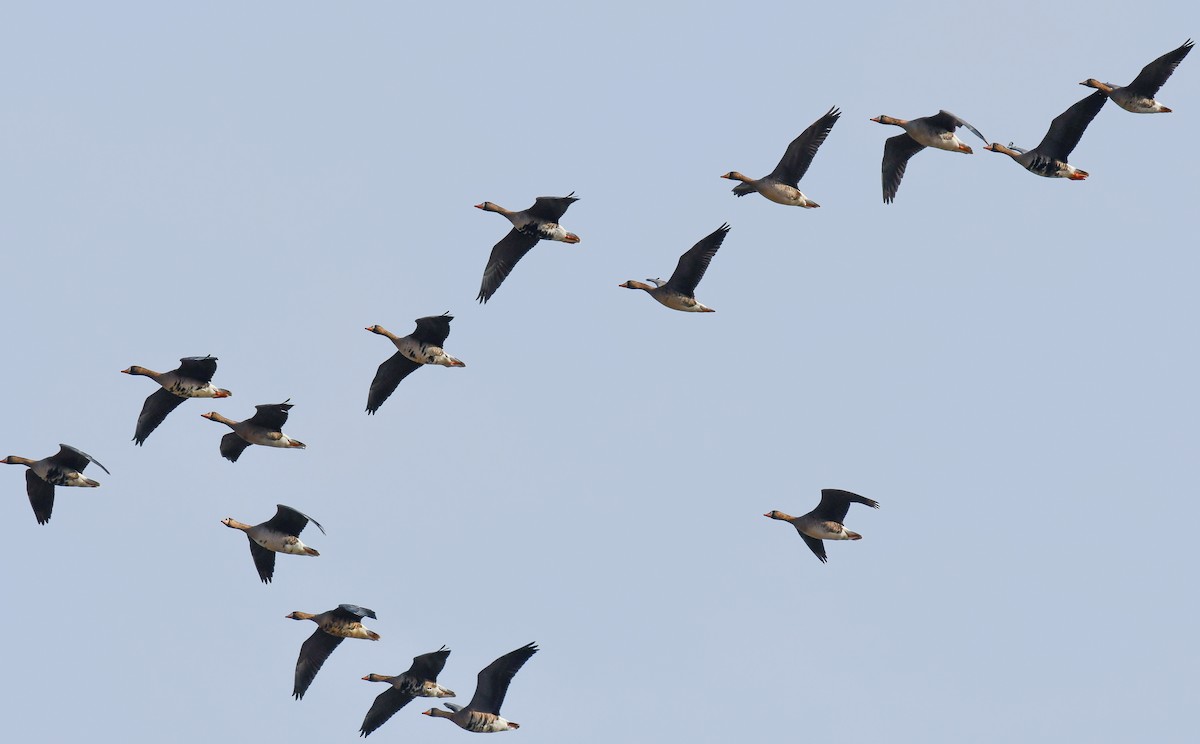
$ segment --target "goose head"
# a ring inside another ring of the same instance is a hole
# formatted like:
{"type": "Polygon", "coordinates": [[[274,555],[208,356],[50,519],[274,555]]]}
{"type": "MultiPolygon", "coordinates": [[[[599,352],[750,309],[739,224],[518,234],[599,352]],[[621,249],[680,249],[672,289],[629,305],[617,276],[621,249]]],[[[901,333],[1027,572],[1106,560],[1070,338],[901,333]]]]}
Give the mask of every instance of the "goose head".
{"type": "Polygon", "coordinates": [[[634,280],[629,280],[617,286],[632,289],[639,289],[647,291],[651,291],[656,288],[650,285],[634,280]]]}

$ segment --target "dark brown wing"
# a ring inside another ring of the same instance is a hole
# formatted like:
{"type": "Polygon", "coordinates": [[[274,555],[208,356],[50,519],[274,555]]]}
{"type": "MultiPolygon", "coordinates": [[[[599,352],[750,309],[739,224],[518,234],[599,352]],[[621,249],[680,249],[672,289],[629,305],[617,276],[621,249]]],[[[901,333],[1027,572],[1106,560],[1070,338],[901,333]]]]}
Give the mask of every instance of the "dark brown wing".
{"type": "Polygon", "coordinates": [[[286,401],[279,404],[264,404],[256,406],[256,413],[247,422],[272,431],[280,431],[288,419],[288,411],[294,406],[286,401]]]}
{"type": "Polygon", "coordinates": [[[726,223],[701,240],[681,256],[674,272],[664,286],[688,296],[693,296],[696,287],[703,277],[711,260],[717,252],[731,227],[726,223]]]}
{"type": "Polygon", "coordinates": [[[570,205],[578,200],[572,191],[567,197],[536,197],[535,204],[525,211],[529,215],[548,222],[558,223],[570,205]]]}
{"type": "Polygon", "coordinates": [[[416,329],[412,335],[415,340],[428,345],[443,346],[450,332],[450,323],[454,318],[447,313],[437,316],[430,316],[416,319],[416,329]]]}
{"type": "Polygon", "coordinates": [[[799,533],[801,537],[811,550],[822,563],[827,563],[827,557],[824,544],[824,541],[809,536],[803,533],[799,533]]]}
{"type": "Polygon", "coordinates": [[[31,468],[26,470],[27,491],[28,497],[36,518],[39,524],[46,524],[50,520],[54,502],[54,486],[40,478],[31,468]]]}
{"type": "Polygon", "coordinates": [[[859,503],[875,508],[879,508],[878,502],[848,491],[837,489],[823,489],[820,504],[809,514],[820,519],[843,523],[851,503],[859,503]]]}
{"type": "Polygon", "coordinates": [[[908,160],[914,155],[924,149],[924,146],[905,133],[886,139],[882,163],[882,177],[883,197],[884,203],[892,203],[905,173],[908,160]]]}
{"type": "Polygon", "coordinates": [[[166,416],[187,399],[176,395],[164,388],[160,389],[148,396],[138,419],[133,440],[137,445],[141,446],[151,433],[165,420],[166,416]]]}
{"type": "Polygon", "coordinates": [[[959,126],[964,126],[972,132],[986,144],[990,141],[977,129],[969,123],[948,111],[940,110],[938,114],[925,118],[929,123],[952,132],[959,126]]]}
{"type": "Polygon", "coordinates": [[[1053,120],[1046,135],[1035,149],[1041,156],[1066,162],[1071,152],[1078,144],[1085,130],[1106,102],[1108,96],[1102,91],[1097,91],[1074,104],[1053,120]]]}
{"type": "Polygon", "coordinates": [[[236,462],[244,451],[250,444],[235,433],[231,432],[222,437],[220,444],[220,451],[221,455],[232,462],[236,462]]]}
{"type": "Polygon", "coordinates": [[[412,665],[406,674],[424,681],[431,681],[436,682],[438,674],[442,671],[451,652],[444,645],[441,649],[414,657],[412,665]]]}
{"type": "Polygon", "coordinates": [[[1145,66],[1134,80],[1126,87],[1132,92],[1153,98],[1194,46],[1192,40],[1188,39],[1185,43],[1176,49],[1161,56],[1145,66]]]}
{"type": "Polygon", "coordinates": [[[305,693],[323,664],[332,652],[343,641],[342,637],[332,635],[318,628],[302,645],[295,669],[294,688],[293,695],[298,700],[302,699],[305,693]]]}
{"type": "Polygon", "coordinates": [[[779,181],[795,187],[806,172],[817,152],[841,114],[835,106],[801,133],[796,139],[792,141],[774,170],[767,178],[779,181]]]}
{"type": "Polygon", "coordinates": [[[277,503],[277,512],[272,518],[263,523],[264,526],[287,535],[298,536],[308,522],[312,522],[324,534],[324,528],[314,519],[293,508],[277,503]]]}
{"type": "Polygon", "coordinates": [[[60,450],[54,455],[46,459],[75,471],[82,472],[89,463],[94,463],[107,473],[111,474],[105,467],[94,458],[81,450],[65,444],[60,444],[60,450]]]}
{"type": "Polygon", "coordinates": [[[350,604],[340,604],[337,608],[331,611],[336,618],[351,622],[358,622],[364,618],[376,618],[376,614],[373,610],[350,604]]]}
{"type": "Polygon", "coordinates": [[[518,262],[540,241],[536,234],[525,234],[513,228],[504,238],[493,247],[484,272],[477,300],[485,304],[493,295],[518,262]]]}
{"type": "Polygon", "coordinates": [[[186,357],[180,359],[181,365],[175,370],[180,376],[203,382],[210,382],[215,373],[218,361],[216,357],[205,356],[203,357],[186,357]]]}
{"type": "Polygon", "coordinates": [[[271,583],[276,560],[274,552],[262,547],[253,540],[248,538],[250,543],[250,551],[255,564],[256,569],[263,583],[271,583]]]}
{"type": "Polygon", "coordinates": [[[397,352],[380,365],[370,387],[366,411],[373,415],[395,390],[402,380],[422,365],[407,358],[401,352],[397,352]]]}
{"type": "Polygon", "coordinates": [[[394,687],[390,687],[377,696],[365,717],[360,728],[360,735],[366,737],[381,726],[403,707],[413,700],[415,696],[409,691],[403,691],[394,687]]]}
{"type": "Polygon", "coordinates": [[[473,697],[467,708],[474,711],[489,713],[498,715],[509,685],[514,675],[538,649],[535,643],[531,643],[498,658],[478,673],[477,680],[477,687],[473,697]]]}

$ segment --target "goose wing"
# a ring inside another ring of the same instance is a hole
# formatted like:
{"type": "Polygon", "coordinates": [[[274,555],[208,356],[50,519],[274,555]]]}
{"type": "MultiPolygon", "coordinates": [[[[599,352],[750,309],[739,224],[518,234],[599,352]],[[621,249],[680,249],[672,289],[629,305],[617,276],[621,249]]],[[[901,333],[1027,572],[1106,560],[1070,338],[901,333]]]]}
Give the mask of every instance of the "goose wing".
{"type": "Polygon", "coordinates": [[[574,191],[564,197],[536,197],[535,204],[525,211],[528,215],[547,222],[558,223],[570,205],[579,199],[573,196],[574,191]]]}
{"type": "Polygon", "coordinates": [[[515,674],[538,649],[535,643],[531,643],[498,658],[478,673],[476,690],[472,699],[467,708],[474,711],[494,714],[498,715],[509,685],[515,674]]]}
{"type": "Polygon", "coordinates": [[[1066,161],[1073,150],[1078,144],[1085,130],[1106,102],[1108,96],[1102,91],[1098,90],[1074,104],[1053,120],[1046,135],[1035,149],[1042,157],[1066,161]]]}
{"type": "Polygon", "coordinates": [[[818,505],[810,514],[820,519],[843,523],[851,503],[859,503],[878,509],[880,505],[875,501],[851,492],[839,489],[823,489],[821,499],[818,505]]]}
{"type": "Polygon", "coordinates": [[[986,144],[990,142],[979,130],[961,118],[945,110],[940,110],[938,114],[930,117],[925,118],[930,124],[952,132],[959,126],[963,126],[971,131],[986,144]]]}
{"type": "Polygon", "coordinates": [[[422,680],[437,681],[437,677],[442,671],[451,652],[443,645],[440,650],[419,655],[413,658],[413,662],[407,674],[422,680]]]}
{"type": "Polygon", "coordinates": [[[823,540],[811,537],[801,532],[800,536],[817,558],[823,563],[827,563],[828,560],[823,540]]]}
{"type": "Polygon", "coordinates": [[[422,365],[407,358],[401,352],[397,352],[380,364],[370,387],[366,411],[373,415],[396,389],[402,380],[422,365]]]}
{"type": "Polygon", "coordinates": [[[664,286],[688,296],[693,296],[696,287],[703,277],[711,261],[721,246],[730,228],[727,222],[709,235],[702,239],[680,257],[676,269],[664,286]]]}
{"type": "Polygon", "coordinates": [[[185,398],[178,396],[164,388],[161,388],[147,397],[137,421],[133,441],[140,447],[148,437],[165,419],[168,415],[184,402],[185,398]]]}
{"type": "Polygon", "coordinates": [[[485,304],[494,294],[519,261],[536,245],[540,238],[535,234],[524,233],[512,228],[506,236],[493,247],[484,272],[477,300],[485,304]]]}
{"type": "Polygon", "coordinates": [[[288,412],[294,405],[286,401],[279,404],[262,404],[256,406],[256,412],[247,422],[271,431],[280,431],[288,419],[288,412]]]}
{"type": "Polygon", "coordinates": [[[289,506],[278,504],[276,514],[270,519],[263,523],[264,526],[287,535],[298,536],[307,524],[311,522],[324,533],[324,528],[316,520],[289,506]]]}
{"type": "Polygon", "coordinates": [[[908,160],[914,155],[924,149],[924,146],[905,133],[886,139],[882,164],[882,175],[883,199],[885,203],[892,203],[905,173],[908,160]]]}
{"type": "Polygon", "coordinates": [[[81,473],[89,463],[94,463],[106,473],[111,474],[99,461],[81,450],[66,444],[60,444],[60,450],[54,455],[47,459],[57,464],[81,473]]]}
{"type": "Polygon", "coordinates": [[[1194,46],[1192,40],[1188,39],[1183,45],[1161,56],[1145,66],[1127,88],[1138,94],[1153,98],[1194,46]]]}
{"type": "Polygon", "coordinates": [[[294,689],[293,694],[297,700],[301,700],[323,664],[332,652],[344,639],[339,636],[332,635],[318,628],[302,645],[295,669],[294,689]]]}
{"type": "Polygon", "coordinates": [[[373,610],[350,604],[339,604],[338,608],[331,611],[334,616],[339,619],[351,622],[358,622],[364,618],[378,619],[373,610]]]}
{"type": "Polygon", "coordinates": [[[263,583],[271,583],[276,560],[274,552],[261,546],[247,536],[249,541],[251,554],[257,571],[260,578],[263,583]]]}
{"type": "Polygon", "coordinates": [[[180,366],[175,370],[180,376],[206,383],[210,382],[216,370],[218,358],[210,356],[202,357],[186,357],[180,359],[180,366]]]}
{"type": "Polygon", "coordinates": [[[50,520],[54,502],[54,486],[41,478],[30,469],[25,472],[28,498],[36,518],[39,524],[46,524],[50,520]]]}
{"type": "Polygon", "coordinates": [[[246,448],[251,444],[234,432],[230,432],[222,437],[219,448],[221,455],[232,462],[236,462],[246,448]]]}
{"type": "Polygon", "coordinates": [[[390,687],[377,696],[366,715],[360,728],[360,735],[365,737],[375,731],[401,709],[416,697],[411,691],[405,691],[394,687],[390,687]]]}
{"type": "Polygon", "coordinates": [[[430,316],[416,319],[416,329],[412,335],[415,340],[422,343],[435,346],[443,346],[450,332],[450,323],[454,318],[447,313],[437,316],[430,316]]]}
{"type": "Polygon", "coordinates": [[[791,142],[777,166],[767,178],[788,184],[795,187],[806,172],[817,151],[842,113],[834,106],[824,115],[806,129],[795,139],[791,142]]]}

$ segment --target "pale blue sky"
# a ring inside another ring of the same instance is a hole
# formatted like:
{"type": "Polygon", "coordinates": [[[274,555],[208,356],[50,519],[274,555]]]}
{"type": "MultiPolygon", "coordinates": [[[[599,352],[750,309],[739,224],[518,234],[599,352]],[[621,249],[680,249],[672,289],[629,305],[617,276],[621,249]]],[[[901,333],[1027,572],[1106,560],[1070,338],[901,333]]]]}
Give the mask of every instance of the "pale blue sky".
{"type": "MultiPolygon", "coordinates": [[[[803,741],[840,742],[1191,741],[1198,698],[1195,573],[1197,379],[1195,215],[1200,56],[1188,58],[1159,95],[1177,113],[1140,117],[1107,105],[1070,159],[1093,175],[1084,183],[1036,178],[966,135],[975,156],[926,151],[912,160],[895,204],[881,203],[882,114],[911,119],[948,108],[1003,144],[1037,145],[1052,118],[1086,94],[1085,77],[1127,83],[1144,64],[1200,33],[1200,12],[1187,3],[963,3],[915,11],[908,4],[472,3],[415,6],[369,3],[27,4],[1,13],[0,218],[0,311],[8,333],[0,453],[43,458],[65,441],[94,455],[112,471],[98,490],[59,489],[52,523],[35,524],[18,467],[1,468],[5,732],[11,740],[351,741],[380,686],[359,681],[368,672],[394,674],[444,643],[454,650],[440,680],[468,700],[479,668],[531,640],[543,648],[516,676],[503,709],[521,743],[803,741]],[[583,242],[536,246],[486,307],[473,302],[487,255],[509,224],[470,207],[487,199],[513,209],[574,190],[580,198],[562,220],[583,242]],[[363,412],[370,379],[393,348],[364,325],[411,333],[413,318],[446,311],[456,316],[446,348],[469,366],[417,370],[373,418],[363,412]],[[168,371],[182,355],[215,354],[230,400],[184,402],[140,449],[128,440],[152,381],[118,374],[131,363],[168,371]],[[731,194],[722,172],[769,173],[792,137],[835,104],[844,112],[800,186],[822,209],[801,211],[731,194]],[[345,641],[298,704],[290,696],[296,653],[315,626],[283,619],[292,610],[320,612],[345,601],[375,609],[382,642],[345,641]],[[321,558],[279,557],[274,585],[259,584],[244,538],[219,520],[264,521],[281,501],[314,516],[329,530],[303,534],[321,558]],[[696,293],[716,314],[674,313],[618,283],[669,274],[679,254],[727,220],[733,228],[696,293]],[[881,510],[852,507],[846,523],[863,541],[831,544],[821,566],[790,527],[760,516],[771,509],[803,514],[829,486],[878,499],[881,510]],[[295,405],[286,431],[310,445],[305,452],[252,448],[234,465],[217,454],[224,428],[199,418],[214,409],[236,419],[289,396],[295,405]]],[[[460,743],[468,733],[418,715],[434,701],[416,700],[370,739],[460,743]]]]}

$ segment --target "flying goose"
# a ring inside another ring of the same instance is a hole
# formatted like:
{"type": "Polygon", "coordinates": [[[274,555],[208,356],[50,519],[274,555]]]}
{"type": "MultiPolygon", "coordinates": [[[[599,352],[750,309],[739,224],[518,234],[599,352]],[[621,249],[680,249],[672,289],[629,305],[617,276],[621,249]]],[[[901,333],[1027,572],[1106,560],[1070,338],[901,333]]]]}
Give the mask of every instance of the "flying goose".
{"type": "Polygon", "coordinates": [[[965,126],[986,144],[987,140],[976,128],[948,111],[941,110],[938,114],[911,120],[905,120],[881,115],[870,120],[881,124],[898,126],[906,131],[902,134],[886,139],[882,164],[883,199],[885,203],[893,203],[910,158],[927,147],[972,155],[972,149],[955,135],[955,130],[960,126],[965,126]]]}
{"type": "Polygon", "coordinates": [[[485,303],[491,298],[519,260],[541,240],[550,240],[574,244],[580,242],[580,238],[557,224],[570,205],[579,199],[572,192],[565,197],[538,197],[532,207],[522,211],[511,211],[487,201],[474,206],[479,209],[501,214],[512,223],[513,227],[502,240],[493,247],[484,272],[478,299],[480,303],[485,303]]]}
{"type": "Polygon", "coordinates": [[[863,504],[876,509],[880,508],[878,502],[845,490],[835,489],[823,489],[821,499],[817,507],[805,515],[794,517],[779,511],[770,511],[763,515],[773,519],[787,521],[794,526],[804,541],[822,563],[828,562],[823,540],[858,540],[862,538],[860,534],[847,530],[842,523],[852,502],[863,504]]]}
{"type": "Polygon", "coordinates": [[[1038,146],[1031,150],[993,143],[984,147],[985,150],[1006,154],[1032,173],[1045,177],[1084,180],[1090,174],[1067,163],[1067,159],[1080,140],[1086,128],[1103,106],[1106,99],[1104,91],[1097,91],[1074,104],[1053,120],[1047,133],[1038,146]]]}
{"type": "Polygon", "coordinates": [[[377,324],[364,329],[390,339],[398,351],[380,365],[370,388],[366,411],[373,415],[394,391],[402,380],[423,365],[438,365],[450,367],[465,367],[465,363],[449,355],[441,348],[450,332],[450,323],[454,318],[447,313],[437,316],[430,316],[417,319],[415,332],[407,336],[399,337],[377,324]]]}
{"type": "Polygon", "coordinates": [[[367,617],[376,618],[374,611],[351,604],[340,604],[338,608],[315,615],[296,610],[284,617],[296,620],[313,620],[319,627],[302,645],[296,665],[293,696],[298,700],[302,699],[324,662],[344,638],[368,639],[374,641],[380,640],[380,635],[364,627],[359,620],[367,617]]]}
{"type": "Polygon", "coordinates": [[[99,461],[78,449],[65,444],[60,444],[60,450],[53,455],[37,461],[11,454],[0,463],[25,465],[29,468],[26,472],[27,494],[38,523],[44,525],[50,520],[54,502],[54,486],[87,487],[98,487],[100,483],[81,474],[89,463],[94,463],[107,473],[111,474],[99,461]]]}
{"type": "Polygon", "coordinates": [[[716,312],[695,300],[694,291],[721,245],[731,227],[726,223],[701,240],[681,256],[674,272],[666,282],[661,279],[647,279],[653,286],[633,280],[629,280],[617,286],[627,288],[644,290],[660,303],[671,309],[688,312],[716,312]]]}
{"type": "Polygon", "coordinates": [[[305,444],[282,433],[281,429],[288,417],[288,411],[294,406],[286,400],[279,404],[264,404],[256,406],[256,413],[250,418],[240,422],[229,419],[216,412],[204,413],[202,417],[225,424],[234,431],[223,436],[220,443],[220,454],[232,462],[236,462],[246,448],[252,444],[284,448],[306,448],[305,444]]]}
{"type": "Polygon", "coordinates": [[[732,171],[720,177],[743,182],[731,189],[739,197],[756,191],[769,200],[781,204],[815,209],[820,206],[797,189],[798,183],[808,169],[817,151],[842,113],[835,106],[792,141],[774,170],[766,176],[758,180],[752,179],[736,171],[732,171]]]}
{"type": "Polygon", "coordinates": [[[432,697],[436,698],[455,697],[455,693],[437,683],[437,677],[441,672],[451,651],[443,646],[439,650],[414,657],[410,669],[397,676],[369,674],[361,678],[367,681],[389,683],[390,687],[378,695],[364,718],[360,731],[361,736],[366,737],[381,726],[397,712],[416,697],[432,697]]]}
{"type": "Polygon", "coordinates": [[[520,728],[519,724],[500,717],[499,712],[509,685],[514,675],[538,649],[535,643],[531,643],[497,658],[478,674],[476,691],[469,704],[465,707],[449,703],[444,704],[451,712],[435,708],[424,711],[424,715],[452,720],[456,725],[471,732],[490,733],[520,728]]]}
{"type": "Polygon", "coordinates": [[[1102,83],[1092,77],[1084,81],[1079,85],[1095,88],[1107,94],[1112,101],[1125,110],[1135,113],[1168,113],[1173,111],[1153,98],[1193,47],[1193,40],[1189,39],[1179,47],[1161,56],[1145,66],[1134,80],[1127,86],[1116,86],[1110,83],[1102,83]]]}
{"type": "Polygon", "coordinates": [[[123,370],[125,374],[146,376],[156,381],[162,388],[148,396],[138,419],[133,440],[140,447],[151,433],[162,423],[166,416],[188,398],[223,398],[231,396],[231,391],[213,386],[211,382],[218,361],[215,356],[181,358],[179,367],[169,372],[161,373],[135,365],[123,370]]]}
{"type": "Polygon", "coordinates": [[[324,534],[325,530],[319,522],[293,508],[278,503],[276,513],[271,519],[253,526],[239,522],[230,517],[221,521],[228,527],[244,531],[249,541],[250,549],[257,571],[263,584],[272,582],[275,563],[275,552],[296,555],[319,556],[319,551],[305,545],[299,538],[299,534],[310,521],[324,534]]]}

